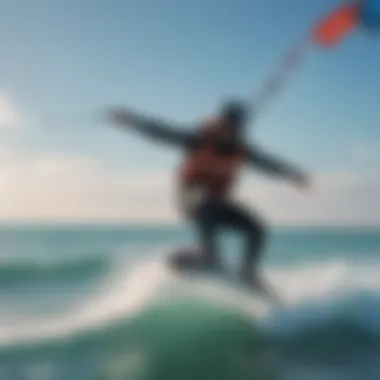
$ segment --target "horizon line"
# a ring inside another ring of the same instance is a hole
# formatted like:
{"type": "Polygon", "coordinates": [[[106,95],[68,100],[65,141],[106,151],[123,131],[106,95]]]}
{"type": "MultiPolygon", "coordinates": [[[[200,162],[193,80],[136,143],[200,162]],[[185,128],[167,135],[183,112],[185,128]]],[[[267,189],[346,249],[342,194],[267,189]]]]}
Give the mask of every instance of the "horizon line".
{"type": "MultiPolygon", "coordinates": [[[[90,227],[113,227],[136,228],[160,228],[164,229],[179,228],[181,229],[192,228],[191,223],[187,223],[183,221],[174,221],[156,220],[152,221],[130,220],[116,220],[108,219],[104,220],[74,219],[53,219],[49,220],[39,219],[18,219],[0,220],[0,228],[3,227],[55,227],[64,226],[81,227],[85,226],[90,227]]],[[[275,229],[367,229],[380,229],[380,223],[367,224],[359,223],[326,223],[269,223],[268,230],[275,229]]]]}

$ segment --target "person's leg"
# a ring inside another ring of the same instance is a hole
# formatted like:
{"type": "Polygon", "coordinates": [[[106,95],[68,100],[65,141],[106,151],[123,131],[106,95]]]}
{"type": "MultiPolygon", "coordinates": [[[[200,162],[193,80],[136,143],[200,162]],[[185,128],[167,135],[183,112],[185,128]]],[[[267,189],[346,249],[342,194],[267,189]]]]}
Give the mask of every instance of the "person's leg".
{"type": "Polygon", "coordinates": [[[224,215],[228,226],[236,230],[244,235],[245,241],[244,254],[241,269],[241,276],[248,280],[251,279],[261,258],[263,249],[264,242],[266,235],[266,228],[264,223],[259,216],[236,204],[229,203],[225,205],[224,215]]]}
{"type": "Polygon", "coordinates": [[[212,266],[218,263],[217,237],[217,233],[219,221],[219,208],[214,202],[210,201],[206,201],[199,206],[194,214],[194,218],[193,218],[199,238],[201,247],[202,254],[204,255],[205,265],[209,265],[212,266]]]}

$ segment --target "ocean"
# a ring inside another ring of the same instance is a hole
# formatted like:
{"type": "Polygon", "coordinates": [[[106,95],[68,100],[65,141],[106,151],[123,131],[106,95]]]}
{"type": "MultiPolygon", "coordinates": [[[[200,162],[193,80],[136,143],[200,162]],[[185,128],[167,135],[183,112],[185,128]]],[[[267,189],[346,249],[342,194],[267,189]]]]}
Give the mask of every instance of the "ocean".
{"type": "MultiPolygon", "coordinates": [[[[263,273],[282,299],[285,307],[277,308],[227,285],[203,279],[180,279],[167,269],[163,258],[176,247],[193,244],[193,234],[184,227],[103,225],[61,225],[44,226],[28,225],[0,227],[0,380],[169,380],[173,379],[332,380],[380,380],[380,374],[380,229],[331,228],[273,229],[269,236],[263,263],[263,273]]],[[[233,268],[238,265],[240,244],[238,237],[227,235],[221,238],[220,245],[226,263],[233,268]]]]}

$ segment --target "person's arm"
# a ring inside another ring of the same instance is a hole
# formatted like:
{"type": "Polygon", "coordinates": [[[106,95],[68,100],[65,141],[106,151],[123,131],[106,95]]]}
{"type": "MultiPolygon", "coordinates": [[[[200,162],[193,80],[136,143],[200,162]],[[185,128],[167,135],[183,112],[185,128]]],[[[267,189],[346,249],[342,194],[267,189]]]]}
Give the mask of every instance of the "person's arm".
{"type": "Polygon", "coordinates": [[[308,178],[306,174],[298,168],[295,167],[281,160],[268,155],[257,149],[250,148],[252,149],[247,149],[247,159],[250,164],[267,172],[290,180],[294,182],[303,187],[307,186],[308,178]]]}
{"type": "Polygon", "coordinates": [[[123,127],[135,130],[143,134],[148,137],[172,144],[187,147],[192,144],[195,139],[195,134],[188,131],[185,131],[167,124],[166,122],[151,119],[140,115],[125,108],[114,108],[108,112],[108,120],[117,125],[123,127]]]}

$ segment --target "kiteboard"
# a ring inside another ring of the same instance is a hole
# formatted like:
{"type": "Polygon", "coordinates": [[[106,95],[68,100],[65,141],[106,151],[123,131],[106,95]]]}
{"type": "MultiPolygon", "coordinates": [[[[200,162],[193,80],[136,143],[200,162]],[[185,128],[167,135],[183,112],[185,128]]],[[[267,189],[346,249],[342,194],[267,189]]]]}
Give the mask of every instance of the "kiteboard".
{"type": "Polygon", "coordinates": [[[203,276],[207,278],[212,278],[223,282],[228,283],[234,287],[238,287],[245,292],[253,293],[251,295],[258,295],[268,301],[277,305],[282,305],[280,299],[267,283],[263,280],[262,276],[255,275],[250,282],[241,280],[238,275],[229,270],[222,265],[214,265],[216,266],[205,265],[204,256],[201,251],[201,250],[195,247],[178,248],[168,256],[168,265],[174,270],[182,275],[203,276]]]}

